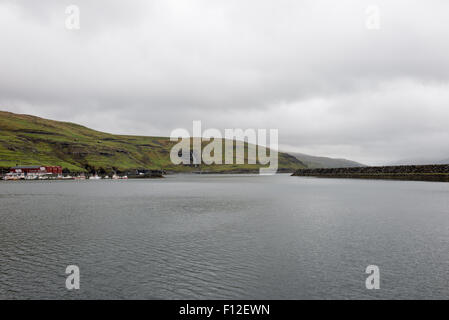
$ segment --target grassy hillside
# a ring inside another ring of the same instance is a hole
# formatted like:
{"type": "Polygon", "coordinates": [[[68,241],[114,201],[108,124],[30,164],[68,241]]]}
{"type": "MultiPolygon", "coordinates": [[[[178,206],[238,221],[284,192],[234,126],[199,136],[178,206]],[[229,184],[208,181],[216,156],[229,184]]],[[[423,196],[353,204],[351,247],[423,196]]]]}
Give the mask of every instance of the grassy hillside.
{"type": "Polygon", "coordinates": [[[305,164],[309,168],[337,168],[360,167],[364,167],[365,165],[357,162],[345,159],[339,159],[324,157],[313,156],[299,153],[289,153],[305,164]]]}
{"type": "MultiPolygon", "coordinates": [[[[50,120],[28,115],[22,115],[0,111],[0,167],[5,168],[17,165],[59,165],[73,172],[97,170],[112,171],[110,170],[124,171],[135,169],[162,169],[172,171],[198,171],[198,168],[181,165],[173,165],[170,160],[170,149],[175,143],[164,137],[155,137],[116,135],[96,131],[77,124],[50,120]]],[[[207,166],[203,164],[200,169],[204,171],[224,172],[257,170],[261,165],[213,165],[207,166]]],[[[290,155],[283,153],[279,153],[279,169],[291,171],[305,167],[303,163],[290,155]]]]}

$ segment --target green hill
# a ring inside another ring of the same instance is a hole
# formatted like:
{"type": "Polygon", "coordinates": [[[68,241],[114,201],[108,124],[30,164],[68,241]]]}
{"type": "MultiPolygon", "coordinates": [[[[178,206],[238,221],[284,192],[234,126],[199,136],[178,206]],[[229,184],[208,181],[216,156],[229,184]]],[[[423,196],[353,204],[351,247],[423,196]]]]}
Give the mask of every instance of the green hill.
{"type": "MultiPolygon", "coordinates": [[[[100,132],[72,123],[55,121],[32,116],[0,111],[0,168],[7,168],[17,165],[59,165],[72,172],[91,171],[125,171],[135,169],[160,169],[178,172],[198,171],[200,169],[189,166],[172,164],[170,160],[170,149],[177,142],[171,142],[167,137],[156,137],[117,135],[100,132]]],[[[259,170],[260,164],[252,165],[248,164],[238,165],[203,165],[200,170],[214,172],[242,172],[259,170]]],[[[292,171],[306,166],[300,161],[285,153],[279,153],[279,171],[292,171]]]]}

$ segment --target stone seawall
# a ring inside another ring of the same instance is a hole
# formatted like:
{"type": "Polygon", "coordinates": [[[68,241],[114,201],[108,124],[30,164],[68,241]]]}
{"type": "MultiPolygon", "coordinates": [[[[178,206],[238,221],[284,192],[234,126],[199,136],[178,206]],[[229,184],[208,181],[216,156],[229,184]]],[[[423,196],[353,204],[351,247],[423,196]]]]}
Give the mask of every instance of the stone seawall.
{"type": "Polygon", "coordinates": [[[349,178],[372,179],[384,179],[407,180],[430,181],[436,181],[449,182],[449,164],[447,165],[415,165],[393,166],[365,167],[335,168],[307,169],[302,169],[295,171],[294,176],[308,176],[334,178],[349,178]]]}

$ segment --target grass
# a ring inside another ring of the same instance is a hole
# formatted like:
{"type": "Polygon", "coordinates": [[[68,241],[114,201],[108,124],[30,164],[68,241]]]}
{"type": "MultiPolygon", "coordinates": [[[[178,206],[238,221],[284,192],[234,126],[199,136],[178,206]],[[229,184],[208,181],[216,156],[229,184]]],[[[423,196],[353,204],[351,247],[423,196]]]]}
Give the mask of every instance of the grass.
{"type": "MultiPolygon", "coordinates": [[[[0,167],[7,168],[17,165],[59,165],[72,172],[82,172],[94,170],[117,171],[124,171],[136,169],[151,169],[181,172],[198,171],[198,168],[181,165],[174,165],[170,159],[170,149],[177,142],[171,142],[167,137],[156,137],[117,135],[96,131],[77,124],[50,120],[28,115],[22,115],[0,111],[0,167]]],[[[262,166],[247,164],[247,155],[245,151],[245,164],[237,165],[201,165],[201,170],[215,172],[256,171],[262,166]]],[[[303,163],[290,155],[283,153],[279,153],[279,169],[286,171],[293,171],[305,167],[303,163]]]]}

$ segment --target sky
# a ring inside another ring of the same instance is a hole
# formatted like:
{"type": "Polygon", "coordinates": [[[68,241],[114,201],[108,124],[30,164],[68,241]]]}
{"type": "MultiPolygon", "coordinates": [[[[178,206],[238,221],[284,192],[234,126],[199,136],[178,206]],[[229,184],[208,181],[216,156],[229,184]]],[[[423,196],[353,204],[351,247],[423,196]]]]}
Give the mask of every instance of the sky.
{"type": "Polygon", "coordinates": [[[449,1],[382,0],[305,0],[135,0],[131,1],[51,0],[0,0],[0,110],[30,114],[52,119],[75,122],[97,130],[120,134],[169,136],[172,130],[183,127],[192,132],[192,121],[201,119],[203,128],[279,129],[280,150],[351,159],[372,165],[424,157],[439,159],[449,158],[449,1]],[[79,10],[79,29],[73,27],[73,11],[66,13],[68,5],[76,5],[79,10]]]}

